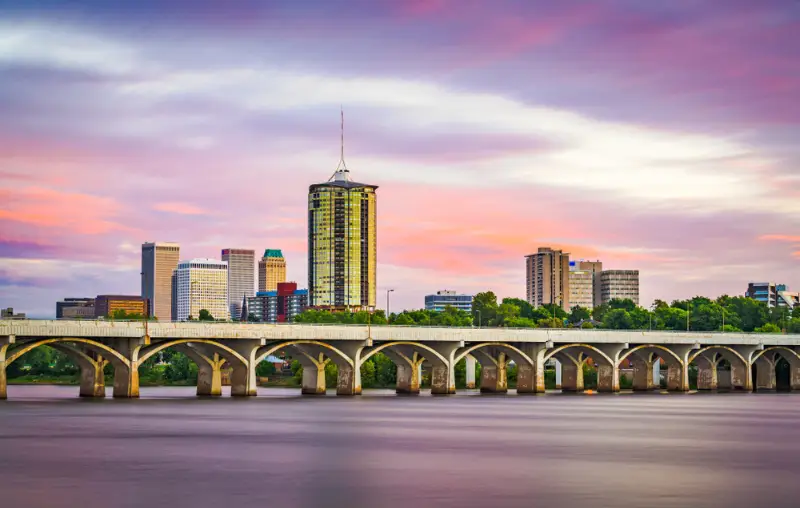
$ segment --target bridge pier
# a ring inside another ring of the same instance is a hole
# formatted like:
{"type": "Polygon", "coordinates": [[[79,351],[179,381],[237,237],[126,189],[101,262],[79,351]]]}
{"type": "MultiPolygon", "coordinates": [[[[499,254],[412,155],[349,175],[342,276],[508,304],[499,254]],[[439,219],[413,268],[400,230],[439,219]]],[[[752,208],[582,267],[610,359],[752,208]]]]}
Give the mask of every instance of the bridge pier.
{"type": "Polygon", "coordinates": [[[399,394],[419,394],[420,392],[419,366],[422,364],[410,365],[404,362],[405,363],[397,363],[397,370],[396,393],[399,394]]]}
{"type": "Polygon", "coordinates": [[[570,360],[561,362],[562,366],[562,391],[567,392],[582,392],[584,389],[583,362],[579,364],[570,360]]]}
{"type": "Polygon", "coordinates": [[[563,376],[562,369],[562,365],[560,361],[554,358],[555,378],[555,389],[562,389],[563,385],[563,381],[562,376],[563,376]]]}
{"type": "Polygon", "coordinates": [[[476,389],[476,364],[477,362],[474,356],[468,354],[465,359],[466,363],[466,389],[476,389]]]}
{"type": "Polygon", "coordinates": [[[218,353],[214,353],[212,357],[207,359],[207,361],[202,361],[196,362],[198,369],[197,396],[215,397],[222,395],[222,367],[226,360],[220,357],[218,353]]]}
{"type": "Polygon", "coordinates": [[[3,354],[3,358],[0,361],[0,400],[4,400],[7,399],[7,385],[6,362],[3,354]]]}
{"type": "Polygon", "coordinates": [[[301,390],[301,394],[306,395],[325,395],[327,390],[325,370],[328,361],[322,362],[308,362],[308,365],[303,364],[303,370],[301,390]]]}
{"type": "Polygon", "coordinates": [[[476,358],[481,364],[481,378],[480,393],[507,393],[508,389],[507,374],[507,367],[510,360],[504,352],[500,351],[490,351],[478,350],[476,358]]]}
{"type": "Polygon", "coordinates": [[[776,382],[775,363],[764,355],[761,355],[754,363],[756,368],[755,391],[772,391],[776,389],[776,382]]]}
{"type": "Polygon", "coordinates": [[[698,370],[697,385],[698,390],[703,391],[718,390],[718,370],[716,358],[713,353],[711,358],[702,355],[695,357],[695,362],[698,370]]]}
{"type": "Polygon", "coordinates": [[[132,366],[115,365],[114,372],[114,377],[113,398],[139,398],[139,380],[138,365],[132,362],[132,366]]]}
{"type": "Polygon", "coordinates": [[[654,382],[655,378],[655,363],[659,361],[657,357],[655,361],[648,354],[644,356],[648,358],[643,358],[635,353],[630,356],[633,372],[632,387],[634,391],[651,391],[657,387],[654,382]]]}
{"type": "Polygon", "coordinates": [[[684,366],[676,361],[672,361],[667,366],[667,390],[675,392],[685,392],[689,390],[688,383],[688,377],[686,372],[684,366]]]}
{"type": "Polygon", "coordinates": [[[450,380],[451,378],[451,369],[448,365],[434,364],[431,370],[431,393],[437,395],[443,395],[455,393],[455,388],[451,386],[450,380]]]}
{"type": "Polygon", "coordinates": [[[610,393],[619,392],[619,369],[617,365],[600,364],[596,364],[597,374],[597,383],[598,381],[597,390],[599,392],[610,393]]]}
{"type": "Polygon", "coordinates": [[[102,356],[98,355],[96,360],[81,362],[80,369],[80,381],[79,396],[89,398],[103,398],[106,396],[105,389],[104,366],[108,363],[102,356]]]}
{"type": "Polygon", "coordinates": [[[361,388],[360,383],[356,384],[354,368],[348,364],[337,364],[338,369],[337,386],[337,395],[348,396],[361,394],[361,388]]]}

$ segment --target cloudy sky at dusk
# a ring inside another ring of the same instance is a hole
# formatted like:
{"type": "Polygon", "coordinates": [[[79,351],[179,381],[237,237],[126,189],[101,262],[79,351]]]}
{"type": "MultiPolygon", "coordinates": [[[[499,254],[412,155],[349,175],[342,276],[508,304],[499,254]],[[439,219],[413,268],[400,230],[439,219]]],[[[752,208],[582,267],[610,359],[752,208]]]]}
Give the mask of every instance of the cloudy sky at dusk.
{"type": "Polygon", "coordinates": [[[445,288],[468,292],[492,289],[499,295],[525,297],[524,256],[543,245],[564,248],[575,258],[601,259],[608,268],[640,269],[642,301],[743,293],[749,280],[772,280],[800,288],[800,2],[794,0],[564,1],[438,0],[174,1],[168,0],[55,2],[30,0],[0,0],[0,304],[37,316],[55,315],[55,301],[64,297],[139,293],[140,243],[154,240],[180,242],[182,258],[219,257],[221,248],[283,249],[290,277],[306,287],[306,205],[308,184],[326,180],[339,162],[339,104],[346,116],[346,160],[355,180],[378,185],[378,301],[383,307],[386,288],[395,288],[391,308],[419,308],[424,294],[445,288]]]}

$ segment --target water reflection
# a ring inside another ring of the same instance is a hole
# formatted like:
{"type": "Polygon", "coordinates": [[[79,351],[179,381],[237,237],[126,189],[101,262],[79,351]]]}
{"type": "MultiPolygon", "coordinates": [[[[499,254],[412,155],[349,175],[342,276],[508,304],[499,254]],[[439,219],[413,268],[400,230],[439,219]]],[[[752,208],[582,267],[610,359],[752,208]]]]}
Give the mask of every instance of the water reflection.
{"type": "Polygon", "coordinates": [[[796,506],[800,451],[796,438],[800,411],[800,395],[778,394],[527,396],[481,396],[470,393],[447,397],[395,397],[392,391],[371,391],[358,398],[300,398],[294,389],[260,389],[257,399],[193,399],[193,388],[142,388],[142,400],[77,400],[77,387],[11,386],[8,400],[0,405],[0,488],[4,506],[243,506],[361,507],[478,506],[796,506]]]}

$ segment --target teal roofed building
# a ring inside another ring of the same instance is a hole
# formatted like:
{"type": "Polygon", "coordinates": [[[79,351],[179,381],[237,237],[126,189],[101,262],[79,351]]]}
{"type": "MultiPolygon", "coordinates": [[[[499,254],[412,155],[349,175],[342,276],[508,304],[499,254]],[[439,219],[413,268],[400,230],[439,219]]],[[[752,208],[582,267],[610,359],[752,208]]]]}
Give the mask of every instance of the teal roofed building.
{"type": "Polygon", "coordinates": [[[271,291],[276,291],[278,283],[286,282],[286,262],[280,249],[265,249],[263,258],[258,262],[258,291],[262,292],[271,291]]]}

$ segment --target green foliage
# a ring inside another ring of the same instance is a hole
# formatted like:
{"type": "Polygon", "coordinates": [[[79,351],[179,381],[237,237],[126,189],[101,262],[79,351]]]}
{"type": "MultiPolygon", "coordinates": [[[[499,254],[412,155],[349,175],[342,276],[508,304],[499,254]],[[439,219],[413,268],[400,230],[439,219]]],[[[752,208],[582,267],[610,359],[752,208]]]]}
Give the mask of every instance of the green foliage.
{"type": "Polygon", "coordinates": [[[377,310],[371,313],[367,311],[349,312],[336,312],[324,310],[308,309],[293,318],[295,323],[345,324],[369,324],[377,326],[388,324],[384,310],[377,310]]]}
{"type": "Polygon", "coordinates": [[[472,314],[474,321],[479,326],[492,326],[497,316],[498,307],[497,296],[491,291],[479,293],[473,296],[472,310],[472,314]]]}
{"type": "Polygon", "coordinates": [[[624,299],[614,298],[609,301],[608,305],[610,310],[621,309],[630,312],[634,310],[637,306],[631,299],[624,299]]]}
{"type": "Polygon", "coordinates": [[[595,328],[595,326],[592,322],[587,321],[583,323],[582,322],[581,328],[584,329],[591,329],[595,328]]]}
{"type": "Polygon", "coordinates": [[[547,318],[537,321],[537,327],[542,328],[563,328],[564,324],[563,320],[559,318],[547,318]]]}
{"type": "Polygon", "coordinates": [[[274,376],[277,372],[274,364],[265,360],[261,362],[256,366],[256,375],[261,377],[265,377],[274,376]]]}
{"type": "Polygon", "coordinates": [[[337,387],[338,372],[338,368],[336,364],[331,361],[326,364],[324,369],[326,384],[327,387],[337,387]]]}
{"type": "Polygon", "coordinates": [[[582,321],[591,319],[591,310],[587,308],[579,306],[573,306],[569,314],[568,319],[569,323],[574,324],[580,323],[582,321]]]}
{"type": "Polygon", "coordinates": [[[777,325],[773,323],[767,323],[760,327],[754,330],[758,333],[781,333],[781,328],[777,325]]]}
{"type": "Polygon", "coordinates": [[[143,321],[147,319],[142,314],[136,313],[129,313],[123,309],[117,309],[109,314],[108,318],[114,320],[137,321],[143,321]]]}
{"type": "Polygon", "coordinates": [[[166,380],[173,382],[187,382],[196,384],[198,368],[187,356],[177,351],[170,359],[169,363],[164,370],[164,376],[166,380]]]}
{"type": "MultiPolygon", "coordinates": [[[[788,333],[800,333],[800,316],[795,317],[788,322],[787,329],[788,333]]],[[[794,310],[794,314],[798,314],[800,311],[800,306],[794,310]]]]}
{"type": "Polygon", "coordinates": [[[611,329],[623,329],[625,330],[633,328],[633,321],[628,311],[621,308],[616,308],[608,311],[605,316],[603,321],[604,327],[611,329]]]}
{"type": "Polygon", "coordinates": [[[198,319],[200,321],[214,321],[214,317],[212,315],[209,311],[205,309],[201,309],[199,312],[198,319]]]}

